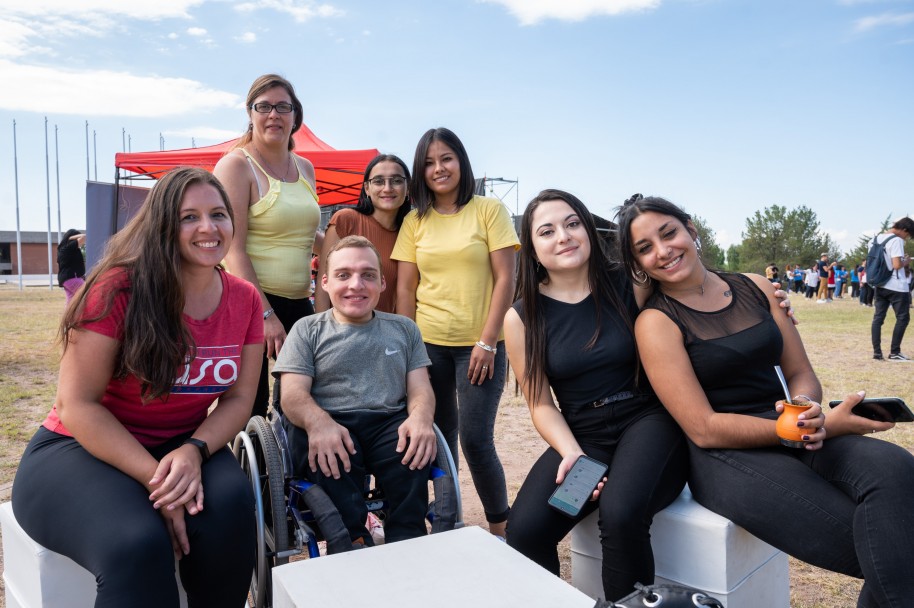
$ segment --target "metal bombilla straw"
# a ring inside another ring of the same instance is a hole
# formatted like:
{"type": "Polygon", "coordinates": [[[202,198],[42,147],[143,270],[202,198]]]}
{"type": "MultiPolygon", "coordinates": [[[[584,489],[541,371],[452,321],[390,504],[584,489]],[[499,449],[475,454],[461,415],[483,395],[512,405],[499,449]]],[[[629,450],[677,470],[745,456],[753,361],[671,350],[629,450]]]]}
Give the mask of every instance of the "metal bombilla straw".
{"type": "Polygon", "coordinates": [[[783,390],[785,397],[785,401],[788,403],[792,403],[792,399],[789,390],[785,377],[779,365],[775,365],[774,368],[783,390]]]}

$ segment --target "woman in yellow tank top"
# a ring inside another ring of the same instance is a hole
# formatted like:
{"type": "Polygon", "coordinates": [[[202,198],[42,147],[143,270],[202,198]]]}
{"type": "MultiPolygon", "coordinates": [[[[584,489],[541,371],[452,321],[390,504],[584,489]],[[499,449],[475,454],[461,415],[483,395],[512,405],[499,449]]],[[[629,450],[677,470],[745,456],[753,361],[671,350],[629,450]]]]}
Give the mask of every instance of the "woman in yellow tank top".
{"type": "Polygon", "coordinates": [[[312,249],[320,249],[321,234],[317,231],[320,220],[313,165],[293,152],[293,135],[303,123],[302,106],[290,82],[280,76],[268,74],[256,79],[248,92],[246,104],[249,121],[248,129],[233,149],[217,162],[214,173],[225,187],[236,216],[234,243],[225,260],[228,271],[247,280],[259,290],[264,312],[265,353],[253,414],[265,415],[269,398],[267,357],[275,358],[293,324],[302,317],[312,314],[309,265],[312,249]]]}

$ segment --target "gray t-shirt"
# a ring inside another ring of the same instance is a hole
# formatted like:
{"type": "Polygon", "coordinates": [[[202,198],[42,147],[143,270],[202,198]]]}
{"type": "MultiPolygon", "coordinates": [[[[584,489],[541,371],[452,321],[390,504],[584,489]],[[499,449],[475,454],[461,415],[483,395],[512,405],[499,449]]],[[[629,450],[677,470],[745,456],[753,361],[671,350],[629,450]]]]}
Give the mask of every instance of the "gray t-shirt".
{"type": "Polygon", "coordinates": [[[301,374],[313,378],[311,396],[327,412],[377,411],[398,412],[406,405],[406,376],[410,371],[431,365],[419,329],[413,321],[404,316],[375,311],[373,320],[363,325],[340,324],[334,318],[331,310],[298,320],[289,334],[271,372],[276,377],[285,372],[301,374]]]}

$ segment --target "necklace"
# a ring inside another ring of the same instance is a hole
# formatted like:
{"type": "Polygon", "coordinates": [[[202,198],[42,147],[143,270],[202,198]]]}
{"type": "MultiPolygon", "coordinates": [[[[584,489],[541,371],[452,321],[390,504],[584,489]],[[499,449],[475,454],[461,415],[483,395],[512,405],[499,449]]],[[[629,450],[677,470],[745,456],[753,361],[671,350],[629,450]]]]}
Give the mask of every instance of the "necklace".
{"type": "Polygon", "coordinates": [[[665,289],[661,290],[665,293],[669,293],[673,295],[678,292],[679,293],[684,293],[692,291],[697,289],[700,296],[703,296],[705,292],[704,286],[708,276],[710,272],[704,267],[704,273],[702,281],[698,286],[694,287],[689,287],[679,290],[673,290],[665,289]]]}
{"type": "Polygon", "coordinates": [[[292,161],[292,156],[290,152],[287,157],[287,166],[285,170],[282,174],[275,170],[273,166],[269,163],[268,163],[263,155],[256,146],[253,146],[255,151],[263,164],[269,169],[269,174],[273,177],[281,182],[286,182],[286,177],[289,173],[292,161]]]}

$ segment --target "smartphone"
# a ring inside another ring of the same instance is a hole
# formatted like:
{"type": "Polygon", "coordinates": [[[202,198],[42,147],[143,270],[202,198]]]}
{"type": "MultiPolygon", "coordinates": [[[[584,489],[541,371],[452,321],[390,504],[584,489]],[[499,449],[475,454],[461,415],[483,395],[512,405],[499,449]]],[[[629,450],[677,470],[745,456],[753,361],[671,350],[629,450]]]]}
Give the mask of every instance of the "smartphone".
{"type": "MultiPolygon", "coordinates": [[[[867,398],[863,400],[852,409],[853,414],[873,420],[877,421],[892,422],[914,422],[914,412],[911,411],[902,399],[894,397],[880,397],[878,398],[867,398]]],[[[830,407],[834,407],[840,404],[842,401],[829,401],[830,407]]]]}
{"type": "Polygon", "coordinates": [[[605,475],[608,469],[608,465],[587,456],[580,456],[566,476],[547,501],[551,507],[570,517],[577,517],[587,502],[591,497],[594,490],[605,475]]]}

